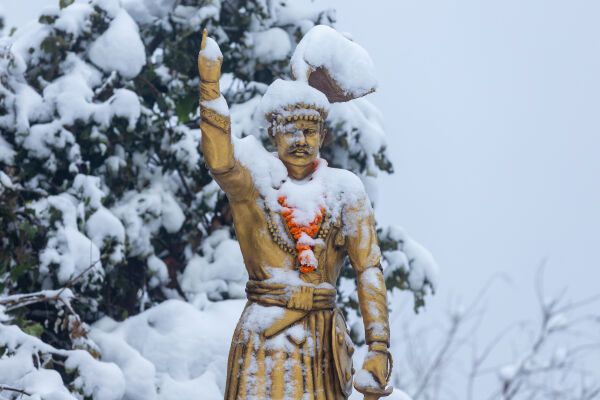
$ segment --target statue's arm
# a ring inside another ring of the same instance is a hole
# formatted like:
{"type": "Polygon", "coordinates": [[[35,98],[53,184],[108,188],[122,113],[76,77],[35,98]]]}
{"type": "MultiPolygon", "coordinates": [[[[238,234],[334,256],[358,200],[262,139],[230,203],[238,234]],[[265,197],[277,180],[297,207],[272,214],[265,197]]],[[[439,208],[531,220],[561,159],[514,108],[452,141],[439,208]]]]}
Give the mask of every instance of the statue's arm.
{"type": "Polygon", "coordinates": [[[206,28],[203,33],[201,49],[198,55],[198,67],[201,80],[200,87],[200,110],[201,118],[200,127],[202,131],[201,145],[206,164],[214,178],[224,191],[230,195],[241,196],[248,193],[252,182],[248,170],[241,165],[234,157],[234,148],[231,138],[231,128],[229,110],[226,101],[221,94],[219,84],[221,66],[223,58],[217,43],[211,38],[207,37],[206,28]]]}
{"type": "Polygon", "coordinates": [[[387,303],[387,293],[380,261],[381,254],[379,249],[373,212],[366,194],[363,199],[355,204],[345,208],[344,224],[347,230],[347,251],[351,264],[357,272],[357,285],[359,304],[365,328],[365,341],[370,348],[362,368],[370,373],[381,388],[385,387],[388,370],[388,350],[390,343],[390,333],[387,303]]]}
{"type": "Polygon", "coordinates": [[[389,347],[389,330],[387,300],[387,294],[380,262],[381,255],[378,243],[374,217],[368,198],[365,194],[357,203],[344,206],[344,223],[347,234],[347,251],[351,264],[357,272],[357,283],[359,302],[365,327],[365,340],[368,345],[374,342],[384,343],[389,347]]]}

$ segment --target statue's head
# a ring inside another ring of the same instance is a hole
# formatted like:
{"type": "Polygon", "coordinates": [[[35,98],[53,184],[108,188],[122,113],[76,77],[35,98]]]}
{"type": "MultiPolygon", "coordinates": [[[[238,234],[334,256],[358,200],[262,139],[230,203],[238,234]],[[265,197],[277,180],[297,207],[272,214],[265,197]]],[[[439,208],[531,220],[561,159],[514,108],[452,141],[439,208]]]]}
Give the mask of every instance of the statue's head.
{"type": "Polygon", "coordinates": [[[327,99],[322,93],[303,82],[277,80],[268,88],[261,105],[261,111],[266,119],[269,136],[277,151],[280,160],[286,164],[300,167],[314,163],[319,154],[319,150],[326,136],[325,120],[329,106],[327,99]]]}
{"type": "Polygon", "coordinates": [[[310,29],[298,44],[290,61],[290,71],[293,81],[277,79],[268,87],[261,101],[259,111],[264,117],[271,141],[277,148],[278,155],[290,172],[290,166],[303,167],[315,162],[327,132],[323,125],[331,103],[343,103],[367,95],[375,90],[376,84],[374,65],[368,54],[363,48],[329,26],[317,25],[310,29]]]}
{"type": "Polygon", "coordinates": [[[318,156],[321,147],[327,134],[327,130],[324,125],[324,111],[309,107],[303,108],[302,104],[293,106],[295,112],[292,112],[289,118],[280,116],[273,119],[268,129],[271,140],[277,150],[279,158],[286,164],[302,166],[314,163],[318,156]]]}

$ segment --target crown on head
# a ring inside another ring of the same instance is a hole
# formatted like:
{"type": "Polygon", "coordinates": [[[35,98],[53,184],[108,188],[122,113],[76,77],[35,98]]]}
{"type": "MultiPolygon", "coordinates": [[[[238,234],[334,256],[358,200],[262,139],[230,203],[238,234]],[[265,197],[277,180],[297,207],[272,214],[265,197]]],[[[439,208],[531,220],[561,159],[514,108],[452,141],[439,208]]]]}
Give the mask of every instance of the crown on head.
{"type": "Polygon", "coordinates": [[[271,121],[274,122],[281,123],[286,121],[290,122],[299,120],[314,121],[323,123],[327,115],[327,111],[323,108],[313,104],[299,103],[297,104],[289,105],[283,108],[282,112],[274,112],[269,116],[271,121]]]}

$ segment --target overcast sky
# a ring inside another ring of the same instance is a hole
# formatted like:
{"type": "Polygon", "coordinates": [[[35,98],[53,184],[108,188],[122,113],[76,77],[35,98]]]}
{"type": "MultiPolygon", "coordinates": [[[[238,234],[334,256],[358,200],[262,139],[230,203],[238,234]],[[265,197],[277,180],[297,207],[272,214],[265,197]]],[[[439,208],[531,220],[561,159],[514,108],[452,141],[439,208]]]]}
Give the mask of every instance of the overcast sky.
{"type": "MultiPolygon", "coordinates": [[[[424,320],[438,320],[451,300],[470,302],[493,274],[506,273],[512,280],[512,285],[497,283],[488,296],[488,315],[480,333],[484,343],[515,320],[531,319],[538,312],[534,291],[534,275],[541,262],[546,259],[546,283],[548,296],[567,286],[567,298],[580,299],[600,292],[600,87],[600,2],[596,0],[405,0],[368,3],[356,0],[328,0],[338,11],[338,29],[347,31],[370,52],[377,68],[381,86],[371,99],[382,110],[391,154],[397,173],[383,177],[377,210],[378,220],[399,224],[432,252],[441,268],[439,293],[428,302],[424,320]]],[[[491,355],[494,363],[507,362],[506,353],[491,355]]]]}
{"type": "Polygon", "coordinates": [[[354,0],[329,0],[338,10],[338,29],[348,31],[370,52],[378,69],[380,88],[372,99],[383,111],[390,150],[397,173],[382,180],[378,211],[380,221],[385,219],[403,226],[434,253],[442,272],[442,291],[473,292],[494,272],[507,271],[517,282],[520,291],[531,291],[533,273],[543,258],[547,259],[550,286],[569,285],[572,294],[598,292],[600,230],[600,2],[593,0],[515,0],[487,1],[473,0],[385,1],[385,7],[354,0]]]}
{"type": "MultiPolygon", "coordinates": [[[[373,56],[381,83],[372,100],[382,110],[396,174],[383,177],[377,210],[379,220],[401,225],[432,252],[442,269],[439,295],[429,304],[430,312],[440,309],[449,295],[462,295],[467,302],[492,274],[505,271],[514,279],[514,287],[499,290],[494,313],[502,323],[533,311],[533,273],[543,259],[547,260],[547,282],[552,290],[568,285],[570,297],[579,298],[599,292],[600,264],[598,257],[600,241],[600,0],[399,0],[391,1],[325,0],[338,10],[338,29],[349,32],[373,56]]],[[[15,24],[44,4],[55,0],[0,0],[9,15],[8,25],[15,24]]]]}

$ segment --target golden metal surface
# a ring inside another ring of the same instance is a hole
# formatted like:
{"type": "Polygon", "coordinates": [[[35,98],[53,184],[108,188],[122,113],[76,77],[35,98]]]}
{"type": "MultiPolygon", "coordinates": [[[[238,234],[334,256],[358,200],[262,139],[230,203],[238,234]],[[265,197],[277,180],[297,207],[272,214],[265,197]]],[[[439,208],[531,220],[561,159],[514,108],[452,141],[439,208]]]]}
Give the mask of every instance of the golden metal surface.
{"type": "MultiPolygon", "coordinates": [[[[289,400],[327,400],[347,398],[352,388],[352,354],[354,350],[344,321],[335,305],[335,287],[344,259],[347,255],[358,276],[358,296],[365,327],[365,341],[381,351],[389,346],[389,330],[386,291],[380,266],[375,224],[368,199],[343,209],[343,215],[323,217],[317,236],[323,241],[313,249],[319,267],[312,272],[298,274],[303,284],[293,285],[265,281],[271,278],[272,269],[293,270],[298,267],[298,259],[293,244],[286,242],[286,233],[280,231],[273,219],[282,217],[267,208],[255,186],[249,171],[233,157],[229,118],[205,107],[202,103],[220,96],[218,81],[221,59],[217,65],[199,54],[198,63],[201,78],[210,80],[200,92],[201,108],[202,149],[206,163],[217,183],[226,192],[232,212],[236,234],[250,280],[246,289],[248,301],[233,335],[227,367],[226,400],[264,399],[289,400]],[[346,235],[342,221],[355,220],[357,227],[352,227],[353,235],[346,235]]],[[[279,147],[280,158],[292,177],[303,177],[312,172],[311,164],[316,156],[287,154],[279,147]]],[[[383,371],[383,380],[389,375],[387,349],[385,358],[376,357],[364,366],[375,377],[383,371]]],[[[308,143],[320,147],[324,128],[320,122],[297,119],[296,124],[313,124],[320,136],[308,143]]],[[[367,391],[370,400],[387,395],[384,383],[379,394],[367,391]]],[[[279,146],[284,145],[278,138],[277,133],[273,141],[279,146]]]]}
{"type": "Polygon", "coordinates": [[[344,318],[339,310],[335,310],[333,315],[334,327],[332,330],[333,354],[333,359],[341,392],[347,397],[351,394],[352,388],[352,376],[354,372],[352,357],[354,350],[344,318]]]}

